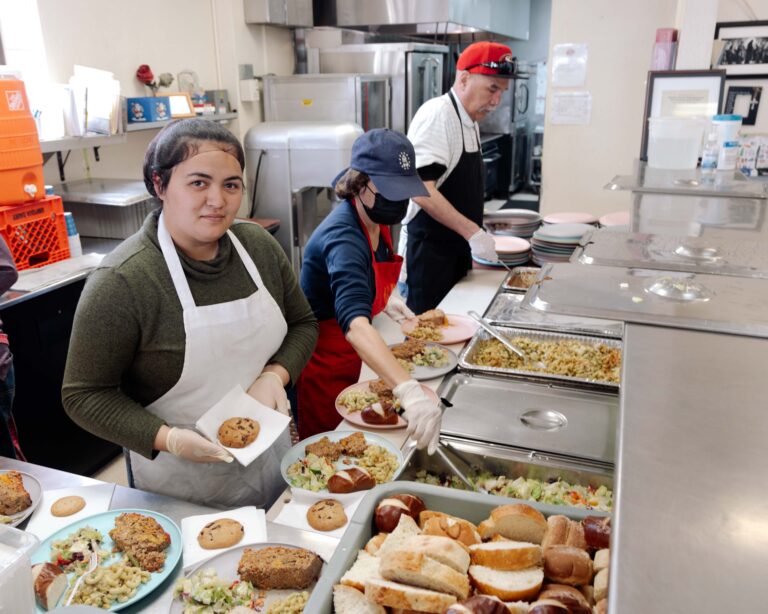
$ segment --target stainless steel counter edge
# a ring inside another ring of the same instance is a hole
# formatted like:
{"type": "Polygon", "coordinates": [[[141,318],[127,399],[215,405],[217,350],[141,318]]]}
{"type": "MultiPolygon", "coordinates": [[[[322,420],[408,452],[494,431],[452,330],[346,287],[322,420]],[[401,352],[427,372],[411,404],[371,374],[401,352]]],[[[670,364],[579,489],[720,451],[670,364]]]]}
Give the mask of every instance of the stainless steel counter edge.
{"type": "Polygon", "coordinates": [[[742,612],[765,612],[763,588],[768,557],[768,509],[765,486],[768,469],[768,419],[765,412],[765,383],[768,341],[756,338],[628,324],[625,330],[625,348],[619,428],[616,497],[611,554],[609,611],[622,614],[644,614],[648,612],[715,614],[735,608],[742,612]]]}

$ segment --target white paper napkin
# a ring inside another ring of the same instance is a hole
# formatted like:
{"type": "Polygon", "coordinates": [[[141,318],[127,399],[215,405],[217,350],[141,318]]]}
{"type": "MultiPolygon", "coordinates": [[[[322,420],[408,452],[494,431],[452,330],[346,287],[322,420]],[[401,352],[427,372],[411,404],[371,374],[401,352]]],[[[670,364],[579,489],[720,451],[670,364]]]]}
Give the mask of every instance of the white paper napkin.
{"type": "Polygon", "coordinates": [[[241,464],[246,467],[267,450],[289,425],[290,418],[273,409],[266,406],[247,394],[240,385],[235,385],[221,400],[198,419],[195,426],[211,441],[221,445],[217,436],[219,428],[225,420],[234,417],[246,417],[259,421],[260,431],[255,441],[244,448],[224,448],[241,464]]]}
{"type": "Polygon", "coordinates": [[[108,511],[115,485],[105,483],[84,486],[44,491],[41,502],[29,520],[25,530],[33,534],[42,541],[60,529],[80,519],[108,511]],[[72,495],[81,496],[86,502],[85,507],[77,513],[63,517],[56,517],[51,514],[51,507],[54,502],[63,497],[72,495]]]}
{"type": "Polygon", "coordinates": [[[273,522],[301,529],[307,531],[311,531],[335,538],[340,539],[346,530],[355,511],[363,498],[368,491],[347,494],[343,500],[332,494],[328,494],[322,499],[337,499],[344,507],[344,511],[347,517],[347,524],[337,529],[330,531],[320,531],[312,527],[307,520],[307,513],[310,507],[320,499],[316,497],[306,496],[302,493],[297,493],[294,489],[290,502],[284,505],[280,512],[273,522]],[[353,494],[358,496],[352,497],[353,494]]]}
{"type": "Polygon", "coordinates": [[[185,572],[194,565],[213,556],[230,549],[253,543],[262,543],[267,541],[267,533],[265,513],[263,509],[258,509],[252,505],[211,514],[184,517],[181,521],[183,548],[183,568],[185,572]],[[244,530],[243,538],[236,544],[230,547],[212,550],[203,549],[198,543],[197,538],[200,531],[205,525],[214,520],[224,518],[232,519],[242,523],[244,530]]]}

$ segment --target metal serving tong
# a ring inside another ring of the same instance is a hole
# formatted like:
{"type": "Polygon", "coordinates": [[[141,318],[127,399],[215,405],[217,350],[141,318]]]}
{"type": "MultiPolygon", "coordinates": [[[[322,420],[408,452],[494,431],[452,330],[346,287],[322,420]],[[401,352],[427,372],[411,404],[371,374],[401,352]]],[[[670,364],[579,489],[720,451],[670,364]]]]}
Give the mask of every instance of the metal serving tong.
{"type": "Polygon", "coordinates": [[[471,310],[466,313],[472,318],[481,325],[483,329],[500,342],[509,350],[519,356],[524,363],[527,364],[532,365],[542,370],[546,370],[546,365],[540,361],[533,361],[519,348],[513,344],[505,337],[496,331],[489,322],[480,316],[474,311],[471,310]]]}

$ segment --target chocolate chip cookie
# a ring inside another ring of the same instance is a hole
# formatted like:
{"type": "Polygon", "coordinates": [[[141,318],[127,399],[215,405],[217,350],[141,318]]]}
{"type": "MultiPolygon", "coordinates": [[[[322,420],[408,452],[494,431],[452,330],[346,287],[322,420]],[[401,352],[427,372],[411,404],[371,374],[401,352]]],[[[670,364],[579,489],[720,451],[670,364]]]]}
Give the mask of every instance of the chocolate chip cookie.
{"type": "Polygon", "coordinates": [[[235,520],[226,518],[222,518],[210,522],[203,527],[199,533],[197,539],[200,546],[205,549],[217,549],[229,547],[238,543],[243,537],[244,533],[244,529],[241,523],[235,520]]]}
{"type": "Polygon", "coordinates": [[[219,428],[218,433],[218,438],[223,446],[231,448],[243,448],[249,445],[256,440],[260,430],[260,424],[255,420],[244,417],[233,417],[223,422],[219,428]]]}
{"type": "Polygon", "coordinates": [[[331,499],[326,499],[317,502],[311,506],[307,512],[307,520],[310,526],[319,531],[329,531],[334,530],[343,526],[347,523],[347,518],[343,506],[339,501],[331,499]]]}

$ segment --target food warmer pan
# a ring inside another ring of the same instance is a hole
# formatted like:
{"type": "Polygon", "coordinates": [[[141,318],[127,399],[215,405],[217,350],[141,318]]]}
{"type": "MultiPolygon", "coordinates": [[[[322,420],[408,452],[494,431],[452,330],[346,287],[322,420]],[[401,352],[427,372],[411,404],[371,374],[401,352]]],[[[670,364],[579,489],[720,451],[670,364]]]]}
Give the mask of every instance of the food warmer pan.
{"type": "Polygon", "coordinates": [[[446,435],[528,451],[532,450],[577,459],[586,459],[606,464],[614,463],[618,404],[618,397],[612,393],[550,386],[545,384],[465,373],[457,373],[446,379],[441,386],[440,394],[446,407],[443,414],[441,433],[446,435]]]}
{"type": "Polygon", "coordinates": [[[768,283],[763,279],[603,266],[586,266],[568,263],[548,264],[541,270],[539,280],[525,296],[521,308],[568,315],[615,319],[627,322],[644,323],[685,329],[768,337],[768,312],[764,307],[768,302],[768,283]]]}
{"type": "Polygon", "coordinates": [[[768,278],[768,247],[765,243],[752,240],[703,237],[691,237],[608,231],[603,229],[589,232],[583,236],[570,261],[604,266],[633,267],[754,278],[768,278]]]}
{"type": "MultiPolygon", "coordinates": [[[[543,382],[586,388],[608,390],[618,393],[619,383],[605,380],[597,380],[518,368],[499,367],[476,364],[473,359],[480,348],[481,342],[491,339],[491,334],[480,328],[462,351],[459,357],[459,366],[465,371],[498,375],[543,382]]],[[[571,340],[595,346],[604,345],[613,348],[622,348],[621,340],[600,338],[590,336],[556,332],[531,330],[497,325],[495,328],[497,332],[511,340],[516,337],[524,337],[535,341],[548,342],[571,340]]]]}
{"type": "Polygon", "coordinates": [[[483,316],[493,324],[538,330],[580,334],[621,339],[623,335],[623,322],[582,317],[566,316],[538,311],[524,310],[520,307],[524,299],[524,295],[506,292],[499,292],[494,299],[483,316]]]}
{"type": "MultiPolygon", "coordinates": [[[[331,614],[333,610],[333,587],[353,564],[360,550],[375,533],[374,516],[376,507],[381,500],[399,493],[409,493],[419,496],[424,502],[427,509],[438,511],[460,517],[477,524],[488,517],[492,509],[500,505],[517,501],[479,493],[469,492],[410,482],[397,481],[378,486],[366,494],[350,521],[349,525],[325,571],[318,581],[305,608],[305,612],[320,614],[331,614]]],[[[526,501],[526,503],[539,510],[546,516],[562,514],[579,521],[588,516],[606,516],[607,514],[590,510],[540,504],[526,501]]]]}

